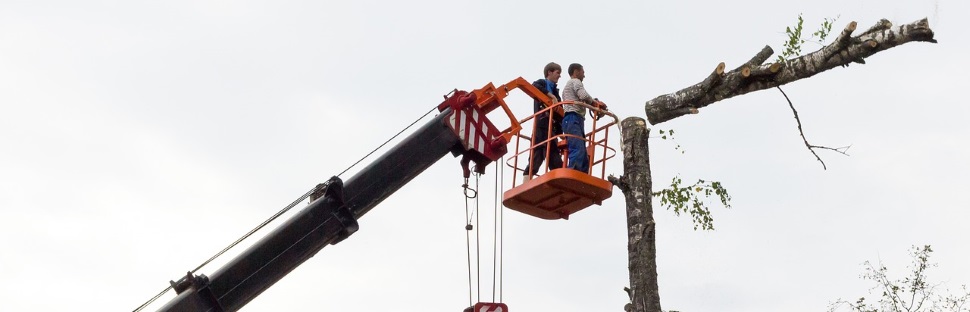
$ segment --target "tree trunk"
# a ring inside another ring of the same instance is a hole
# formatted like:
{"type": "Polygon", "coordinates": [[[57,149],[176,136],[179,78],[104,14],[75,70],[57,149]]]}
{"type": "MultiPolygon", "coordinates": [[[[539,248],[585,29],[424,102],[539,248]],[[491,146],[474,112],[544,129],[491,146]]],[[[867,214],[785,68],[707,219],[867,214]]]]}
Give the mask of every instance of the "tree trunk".
{"type": "Polygon", "coordinates": [[[858,36],[852,37],[852,33],[856,28],[856,22],[851,22],[835,41],[817,51],[780,63],[771,63],[763,64],[773,53],[770,47],[766,47],[746,63],[735,69],[725,73],[723,63],[719,64],[713,73],[701,82],[673,93],[659,96],[645,103],[645,110],[650,123],[655,125],[688,114],[697,113],[698,109],[725,99],[755,91],[771,88],[809,77],[827,70],[840,66],[847,66],[851,63],[865,64],[864,59],[878,52],[910,42],[918,41],[936,43],[933,32],[929,27],[928,22],[925,18],[919,21],[893,28],[891,23],[884,19],[858,36]]]}
{"type": "Polygon", "coordinates": [[[627,209],[628,241],[628,252],[630,287],[626,289],[631,301],[625,308],[626,311],[643,312],[661,312],[657,278],[655,235],[655,225],[652,206],[652,182],[649,161],[648,139],[649,133],[644,118],[631,117],[621,121],[624,174],[621,178],[612,177],[608,178],[624,193],[627,209]]]}

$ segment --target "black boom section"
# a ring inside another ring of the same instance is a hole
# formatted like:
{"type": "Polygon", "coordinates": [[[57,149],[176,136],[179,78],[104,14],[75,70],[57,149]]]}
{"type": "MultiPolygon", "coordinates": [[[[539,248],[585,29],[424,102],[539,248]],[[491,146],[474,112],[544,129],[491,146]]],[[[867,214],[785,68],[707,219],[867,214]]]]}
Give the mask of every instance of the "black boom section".
{"type": "MultiPolygon", "coordinates": [[[[414,134],[406,138],[392,149],[370,164],[354,176],[347,180],[345,191],[346,206],[358,219],[436,162],[450,151],[454,150],[456,155],[461,153],[461,144],[456,134],[446,125],[446,118],[452,114],[450,107],[437,116],[414,134]]],[[[456,174],[460,172],[456,166],[456,174]]]]}
{"type": "Polygon", "coordinates": [[[190,275],[173,284],[179,295],[159,311],[236,311],[260,294],[327,245],[339,242],[357,230],[359,218],[451,151],[461,148],[458,137],[444,122],[452,110],[447,109],[344,183],[336,176],[329,180],[323,197],[313,202],[224,266],[213,273],[211,277],[190,275]]]}

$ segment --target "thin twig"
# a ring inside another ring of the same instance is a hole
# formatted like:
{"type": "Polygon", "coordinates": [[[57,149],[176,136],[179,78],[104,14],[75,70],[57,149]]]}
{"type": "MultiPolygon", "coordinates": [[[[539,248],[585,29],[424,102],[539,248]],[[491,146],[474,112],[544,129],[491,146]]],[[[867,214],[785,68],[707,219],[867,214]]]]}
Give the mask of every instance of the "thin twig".
{"type": "Polygon", "coordinates": [[[785,92],[778,86],[775,87],[782,93],[789,105],[793,112],[794,117],[797,123],[797,127],[802,138],[806,146],[810,151],[823,166],[823,170],[827,170],[825,163],[815,151],[814,148],[824,149],[834,151],[844,155],[848,156],[847,151],[852,145],[841,147],[835,148],[824,146],[819,146],[810,144],[805,136],[797,111],[794,107],[792,102],[785,92]]]}

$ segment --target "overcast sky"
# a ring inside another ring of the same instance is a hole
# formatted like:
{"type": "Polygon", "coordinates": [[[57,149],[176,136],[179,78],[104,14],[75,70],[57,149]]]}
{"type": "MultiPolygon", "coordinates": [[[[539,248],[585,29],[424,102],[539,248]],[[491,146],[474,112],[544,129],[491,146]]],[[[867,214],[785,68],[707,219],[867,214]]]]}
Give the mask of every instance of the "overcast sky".
{"type": "MultiPolygon", "coordinates": [[[[746,61],[767,44],[781,52],[785,28],[803,13],[808,34],[825,18],[839,16],[833,33],[854,19],[864,30],[883,17],[898,25],[928,17],[939,44],[911,43],[876,54],[864,64],[835,69],[784,87],[796,105],[808,139],[817,145],[852,146],[849,157],[822,151],[828,171],[805,149],[785,99],[773,89],[718,102],[694,114],[652,128],[676,130],[676,141],[650,140],[655,189],[674,178],[721,180],[734,197],[731,210],[714,206],[715,232],[694,231],[689,219],[656,206],[659,283],[663,308],[686,311],[821,311],[836,299],[866,297],[870,283],[859,278],[864,260],[883,261],[895,273],[905,273],[910,245],[934,245],[932,280],[954,289],[970,282],[968,178],[970,174],[970,109],[966,104],[970,48],[970,2],[964,0],[818,1],[797,5],[773,1],[291,1],[0,1],[0,310],[9,311],[130,311],[315,185],[335,175],[440,102],[442,95],[455,88],[468,90],[517,78],[538,79],[546,62],[585,64],[587,89],[622,117],[644,116],[643,102],[701,81],[722,60],[730,69],[746,61]]],[[[457,160],[448,155],[363,218],[360,231],[342,243],[323,250],[248,305],[246,311],[459,311],[469,304],[461,172],[457,160]]],[[[628,285],[624,201],[616,189],[614,198],[562,221],[545,221],[506,210],[502,300],[514,311],[622,311],[628,285]]],[[[491,225],[483,224],[482,301],[492,301],[491,225]]],[[[483,218],[492,214],[495,175],[491,168],[481,181],[483,218]]],[[[532,109],[530,100],[512,103],[523,117],[532,109]]],[[[228,257],[199,271],[211,275],[228,257]]],[[[623,172],[617,157],[607,172],[623,172]]],[[[807,42],[805,52],[821,47],[807,42]]],[[[154,308],[173,298],[170,292],[154,308]]]]}

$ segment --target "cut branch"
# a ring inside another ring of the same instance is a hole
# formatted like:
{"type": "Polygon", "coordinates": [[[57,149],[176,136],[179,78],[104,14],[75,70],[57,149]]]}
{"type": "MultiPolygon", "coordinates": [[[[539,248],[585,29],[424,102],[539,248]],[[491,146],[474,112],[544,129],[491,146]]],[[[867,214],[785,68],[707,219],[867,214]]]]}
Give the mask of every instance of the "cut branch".
{"type": "MultiPolygon", "coordinates": [[[[762,73],[765,66],[773,66],[768,64],[758,64],[749,69],[748,77],[743,76],[741,72],[749,63],[722,75],[720,84],[713,85],[710,89],[699,87],[704,83],[700,83],[673,93],[659,96],[645,103],[646,114],[650,123],[655,125],[691,113],[696,113],[697,109],[728,98],[752,92],[780,86],[794,81],[810,77],[833,68],[855,62],[863,63],[864,59],[878,52],[910,42],[927,42],[936,43],[933,32],[930,28],[926,18],[894,28],[884,26],[882,21],[865,33],[845,40],[846,46],[827,56],[825,52],[834,48],[829,47],[840,45],[843,39],[839,39],[817,51],[786,61],[770,79],[762,79],[769,76],[754,77],[753,72],[762,73]]],[[[766,49],[764,49],[749,62],[759,60],[766,49]]],[[[850,32],[856,27],[847,27],[842,33],[850,32]]]]}
{"type": "Polygon", "coordinates": [[[836,41],[840,43],[841,45],[845,45],[851,37],[851,33],[854,32],[857,27],[857,22],[853,21],[852,20],[846,27],[837,39],[836,41]]]}
{"type": "Polygon", "coordinates": [[[836,39],[833,43],[825,47],[821,50],[824,56],[824,60],[827,61],[832,57],[837,54],[844,50],[850,43],[853,39],[851,35],[855,30],[858,24],[854,21],[849,23],[840,35],[836,39]]]}
{"type": "Polygon", "coordinates": [[[725,65],[722,61],[708,77],[698,85],[706,91],[708,91],[720,82],[724,73],[725,65]]]}
{"type": "Polygon", "coordinates": [[[876,32],[890,29],[892,27],[892,23],[886,19],[881,19],[881,20],[877,22],[874,26],[870,27],[869,29],[862,33],[862,35],[867,35],[876,32]]]}
{"type": "Polygon", "coordinates": [[[783,66],[782,63],[775,63],[771,64],[767,64],[753,68],[747,71],[746,75],[743,71],[741,76],[745,77],[754,76],[754,77],[763,76],[768,76],[776,74],[780,71],[783,66]]]}
{"type": "Polygon", "coordinates": [[[625,193],[629,191],[629,187],[625,180],[622,176],[620,177],[616,177],[612,175],[608,176],[607,180],[623,192],[625,193]]]}
{"type": "Polygon", "coordinates": [[[767,44],[764,48],[743,66],[749,68],[763,64],[773,53],[773,49],[769,46],[767,44]]]}

